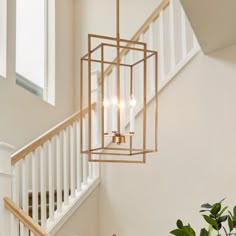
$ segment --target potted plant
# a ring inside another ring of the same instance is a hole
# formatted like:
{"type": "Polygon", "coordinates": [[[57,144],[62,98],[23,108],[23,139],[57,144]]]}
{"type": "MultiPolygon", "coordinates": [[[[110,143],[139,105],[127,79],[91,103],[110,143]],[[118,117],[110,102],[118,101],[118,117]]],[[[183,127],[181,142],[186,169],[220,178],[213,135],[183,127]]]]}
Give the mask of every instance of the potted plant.
{"type": "MultiPolygon", "coordinates": [[[[223,207],[221,203],[225,200],[224,199],[219,202],[212,204],[207,203],[202,205],[201,208],[200,213],[202,213],[202,215],[205,221],[208,225],[207,230],[206,228],[202,228],[199,235],[202,236],[215,236],[213,235],[221,236],[225,235],[226,236],[236,236],[236,206],[233,207],[233,211],[232,212],[228,210],[228,206],[223,207]]],[[[196,236],[196,232],[195,231],[190,224],[184,225],[182,221],[178,219],[176,223],[177,227],[177,228],[171,231],[170,234],[177,236],[196,236]]]]}

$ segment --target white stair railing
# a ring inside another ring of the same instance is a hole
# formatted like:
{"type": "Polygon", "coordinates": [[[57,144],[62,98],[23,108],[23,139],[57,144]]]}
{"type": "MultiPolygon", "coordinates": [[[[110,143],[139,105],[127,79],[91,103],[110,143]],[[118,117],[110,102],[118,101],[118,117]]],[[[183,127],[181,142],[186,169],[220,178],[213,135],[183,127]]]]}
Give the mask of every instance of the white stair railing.
{"type": "MultiPolygon", "coordinates": [[[[12,155],[11,159],[13,176],[12,181],[12,200],[26,213],[34,220],[34,222],[40,224],[42,228],[50,232],[57,223],[62,219],[65,214],[81,197],[85,191],[99,179],[98,163],[88,163],[88,158],[80,153],[80,119],[87,120],[87,108],[83,111],[75,114],[46,133],[16,153],[12,155]]],[[[12,223],[12,236],[25,236],[29,233],[23,224],[15,217],[12,223]]],[[[92,109],[94,110],[97,104],[93,102],[92,109]]]]}
{"type": "MultiPolygon", "coordinates": [[[[158,90],[161,91],[166,84],[183,68],[200,49],[198,43],[189,23],[184,11],[179,1],[169,0],[163,0],[162,2],[132,38],[133,41],[146,42],[148,49],[158,51],[158,90]]],[[[147,86],[148,102],[153,98],[155,89],[154,86],[155,82],[154,73],[151,69],[154,61],[150,59],[147,63],[148,67],[147,86]]],[[[135,85],[136,98],[142,94],[142,86],[141,79],[142,71],[139,71],[139,73],[135,72],[135,80],[138,81],[135,85]]],[[[121,61],[130,61],[130,58],[134,58],[134,51],[129,51],[124,49],[121,53],[121,61]]],[[[106,80],[114,79],[115,75],[113,72],[115,66],[111,65],[104,73],[106,80]]],[[[137,114],[142,108],[142,103],[141,106],[136,109],[137,114]]],[[[112,100],[111,95],[108,94],[107,100],[112,100]]],[[[108,90],[112,91],[111,85],[108,90]]]]}

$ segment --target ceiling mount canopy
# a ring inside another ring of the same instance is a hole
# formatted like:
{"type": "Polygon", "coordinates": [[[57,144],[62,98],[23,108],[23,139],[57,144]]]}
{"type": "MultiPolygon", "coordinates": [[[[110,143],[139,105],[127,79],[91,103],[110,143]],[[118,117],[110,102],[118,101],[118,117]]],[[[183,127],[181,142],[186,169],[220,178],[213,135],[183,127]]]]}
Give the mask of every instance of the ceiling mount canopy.
{"type": "Polygon", "coordinates": [[[80,106],[81,110],[88,105],[88,115],[81,120],[81,135],[80,139],[81,148],[81,152],[88,155],[89,161],[97,162],[142,163],[146,163],[146,153],[157,152],[157,103],[158,98],[157,52],[147,49],[146,43],[140,41],[130,40],[120,38],[120,1],[116,0],[116,37],[91,34],[88,35],[88,53],[81,58],[80,100],[80,106]],[[148,98],[154,98],[154,109],[147,111],[148,98]],[[93,112],[92,107],[93,102],[97,102],[96,112],[93,112]],[[153,124],[149,123],[147,127],[148,120],[154,120],[153,124]],[[152,87],[148,82],[152,80],[152,87]],[[147,132],[151,131],[147,137],[147,132]],[[149,126],[152,129],[148,130],[149,126]]]}

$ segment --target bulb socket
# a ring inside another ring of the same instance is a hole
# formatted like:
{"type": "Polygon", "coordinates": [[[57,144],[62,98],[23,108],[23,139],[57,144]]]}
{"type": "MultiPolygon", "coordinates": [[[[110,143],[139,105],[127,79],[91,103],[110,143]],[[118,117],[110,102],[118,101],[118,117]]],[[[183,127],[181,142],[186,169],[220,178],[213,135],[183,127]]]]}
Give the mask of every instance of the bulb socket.
{"type": "Polygon", "coordinates": [[[115,134],[112,138],[112,142],[117,144],[120,145],[121,143],[125,143],[125,136],[121,134],[115,134]]]}

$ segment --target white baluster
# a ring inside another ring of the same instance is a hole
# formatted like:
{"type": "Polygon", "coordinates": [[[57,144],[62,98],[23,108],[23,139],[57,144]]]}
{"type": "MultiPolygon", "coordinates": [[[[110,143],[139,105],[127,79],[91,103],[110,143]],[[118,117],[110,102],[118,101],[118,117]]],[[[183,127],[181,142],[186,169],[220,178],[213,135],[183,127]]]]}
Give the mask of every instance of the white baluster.
{"type": "MultiPolygon", "coordinates": [[[[96,140],[92,142],[96,143],[95,144],[95,145],[99,144],[97,142],[99,135],[100,137],[99,132],[99,122],[100,116],[99,118],[99,113],[96,108],[95,110],[91,111],[93,112],[93,116],[96,118],[94,119],[98,122],[94,122],[94,127],[92,135],[93,140],[96,140]]],[[[91,169],[90,178],[93,179],[95,178],[95,175],[96,171],[95,166],[99,163],[93,162],[91,162],[91,169]]],[[[97,159],[97,154],[96,156],[92,155],[92,159],[97,159]]],[[[106,141],[105,144],[106,146],[106,141]]]]}
{"type": "MultiPolygon", "coordinates": [[[[154,62],[153,57],[152,57],[148,59],[148,75],[147,80],[148,78],[147,84],[148,92],[150,92],[154,91],[155,87],[154,84],[155,80],[154,75],[154,62]]],[[[151,22],[149,26],[148,35],[148,48],[152,50],[154,50],[154,43],[153,26],[153,22],[151,22]]]]}
{"type": "Polygon", "coordinates": [[[73,123],[70,127],[70,181],[71,197],[74,198],[75,196],[75,132],[74,125],[73,123]]]}
{"type": "Polygon", "coordinates": [[[13,179],[12,177],[13,184],[12,185],[13,191],[12,195],[13,199],[14,202],[19,205],[19,184],[20,186],[19,181],[19,163],[16,163],[16,164],[12,166],[13,179]]]}
{"type": "Polygon", "coordinates": [[[54,173],[53,152],[53,141],[52,139],[48,141],[48,164],[49,186],[49,221],[54,221],[54,173]]]}
{"type": "Polygon", "coordinates": [[[175,27],[174,22],[175,24],[174,15],[174,4],[173,0],[170,0],[169,6],[170,8],[169,17],[170,15],[170,47],[171,53],[170,51],[171,56],[170,61],[171,59],[171,69],[172,71],[175,65],[175,27]]]}
{"type": "MultiPolygon", "coordinates": [[[[133,71],[133,78],[136,78],[134,79],[133,80],[133,85],[132,83],[133,88],[133,92],[134,96],[138,95],[143,94],[143,89],[142,85],[143,81],[143,74],[144,68],[142,64],[139,64],[139,66],[136,66],[136,70],[133,71]]],[[[135,52],[137,51],[133,51],[133,62],[137,59],[137,55],[139,55],[140,54],[135,52]]],[[[139,38],[139,42],[144,42],[144,33],[142,33],[139,38]]],[[[132,64],[132,61],[131,62],[132,64]]]]}
{"type": "MultiPolygon", "coordinates": [[[[22,172],[22,208],[24,212],[28,214],[28,207],[29,205],[28,198],[29,200],[28,195],[28,174],[27,161],[26,157],[24,158],[23,158],[21,162],[22,172]]],[[[28,232],[27,228],[21,223],[20,227],[21,231],[21,235],[24,236],[24,235],[26,236],[28,232]]]]}
{"type": "Polygon", "coordinates": [[[27,232],[25,232],[26,229],[23,223],[19,222],[20,226],[20,236],[26,236],[27,234],[27,232]]]}
{"type": "Polygon", "coordinates": [[[148,47],[150,50],[154,50],[154,37],[153,30],[154,32],[153,28],[153,24],[155,23],[151,22],[149,26],[148,33],[148,47]]]}
{"type": "Polygon", "coordinates": [[[14,149],[15,148],[7,144],[3,143],[0,142],[0,184],[1,188],[0,195],[0,235],[3,236],[14,235],[14,236],[19,234],[19,229],[17,234],[13,234],[15,228],[17,231],[17,225],[13,216],[11,214],[11,219],[9,212],[7,212],[4,206],[4,203],[3,198],[6,197],[12,198],[10,197],[16,198],[16,193],[15,188],[13,188],[13,192],[11,197],[11,190],[14,185],[13,186],[11,185],[17,182],[12,180],[12,175],[15,176],[15,165],[11,167],[11,155],[14,149]]]}
{"type": "Polygon", "coordinates": [[[94,162],[93,165],[93,177],[94,179],[98,176],[99,172],[99,163],[94,162]]]}
{"type": "Polygon", "coordinates": [[[80,149],[80,123],[78,122],[76,122],[76,147],[77,163],[77,172],[76,170],[77,174],[77,192],[78,194],[81,190],[82,176],[82,163],[80,149]]]}
{"type": "Polygon", "coordinates": [[[182,39],[182,59],[184,59],[186,57],[187,53],[187,41],[186,26],[186,16],[184,11],[182,7],[181,8],[181,22],[182,36],[181,41],[182,39]]]}
{"type": "MultiPolygon", "coordinates": [[[[17,173],[19,172],[18,169],[18,163],[12,166],[12,198],[13,202],[14,202],[19,205],[19,179],[17,173]]],[[[11,229],[12,233],[14,236],[18,236],[19,234],[19,220],[17,220],[12,214],[11,217],[11,229]]]]}
{"type": "Polygon", "coordinates": [[[36,151],[33,151],[31,155],[32,165],[32,204],[33,218],[35,222],[38,222],[38,194],[37,173],[38,169],[37,162],[37,156],[36,151]]]}
{"type": "MultiPolygon", "coordinates": [[[[95,108],[99,115],[99,120],[96,120],[93,124],[93,125],[97,123],[98,121],[99,125],[95,128],[99,127],[99,130],[97,130],[97,134],[100,134],[96,137],[98,138],[97,141],[98,143],[102,144],[103,135],[102,137],[101,132],[102,134],[101,126],[102,122],[101,117],[101,110],[102,112],[101,106],[104,104],[100,103],[97,103],[96,108],[95,108]]],[[[101,90],[101,86],[98,86],[97,89],[96,93],[96,97],[97,101],[101,101],[102,99],[102,95],[101,97],[102,92],[101,90]]],[[[110,76],[112,75],[112,74],[108,77],[110,78],[105,78],[105,82],[108,79],[110,81],[114,78],[110,76]]],[[[111,87],[109,92],[113,95],[112,92],[113,87],[111,87]]],[[[111,106],[111,103],[112,97],[108,97],[109,99],[110,104],[111,106]]],[[[110,105],[109,108],[108,113],[112,112],[111,111],[111,107],[110,105]]],[[[83,130],[83,141],[84,139],[84,132],[86,132],[86,130],[83,130]]],[[[83,142],[83,150],[85,150],[85,147],[83,142]]],[[[82,159],[83,161],[83,154],[81,154],[82,159]]],[[[84,122],[84,118],[85,117],[81,118],[84,122]]],[[[83,128],[84,126],[85,125],[83,121],[83,128]]],[[[109,130],[111,131],[111,126],[109,130]]],[[[94,132],[94,128],[93,126],[93,130],[94,132]]],[[[103,140],[106,141],[106,140],[107,139],[103,140]]],[[[108,115],[109,117],[109,114],[108,115]]]]}
{"type": "Polygon", "coordinates": [[[89,162],[88,164],[89,174],[88,180],[91,181],[92,181],[93,177],[93,162],[89,162]]]}
{"type": "Polygon", "coordinates": [[[64,129],[63,132],[63,170],[64,182],[63,180],[64,188],[64,204],[67,205],[69,204],[69,198],[68,179],[68,148],[68,142],[67,129],[64,129]]]}
{"type": "Polygon", "coordinates": [[[41,225],[44,229],[46,226],[46,180],[45,176],[46,174],[45,169],[46,169],[45,152],[44,154],[45,149],[43,148],[45,147],[44,145],[39,147],[40,159],[40,189],[41,203],[40,201],[41,207],[41,225]]]}
{"type": "Polygon", "coordinates": [[[165,52],[164,35],[164,13],[162,9],[159,16],[159,23],[160,39],[160,56],[159,60],[160,64],[160,80],[163,81],[165,80],[165,52]]]}
{"type": "MultiPolygon", "coordinates": [[[[88,162],[88,180],[91,181],[93,180],[93,162],[88,162]]],[[[94,135],[96,133],[97,135],[96,127],[97,129],[96,124],[95,122],[92,130],[92,135],[91,139],[92,139],[93,146],[94,148],[97,144],[97,142],[96,144],[97,140],[94,135]]],[[[95,112],[96,111],[92,110],[92,118],[93,116],[95,121],[96,119],[95,112]]],[[[92,157],[93,159],[93,154],[92,157]]]]}
{"type": "MultiPolygon", "coordinates": [[[[87,154],[83,154],[83,186],[85,187],[87,186],[88,174],[88,156],[87,154]]],[[[84,133],[83,131],[84,149],[87,150],[88,148],[88,131],[87,133],[88,129],[88,119],[87,117],[83,117],[84,121],[83,119],[83,129],[84,133]]]]}
{"type": "Polygon", "coordinates": [[[57,185],[57,212],[60,213],[62,212],[62,177],[61,160],[61,145],[60,138],[61,138],[60,134],[57,134],[56,137],[56,167],[57,185]]]}

